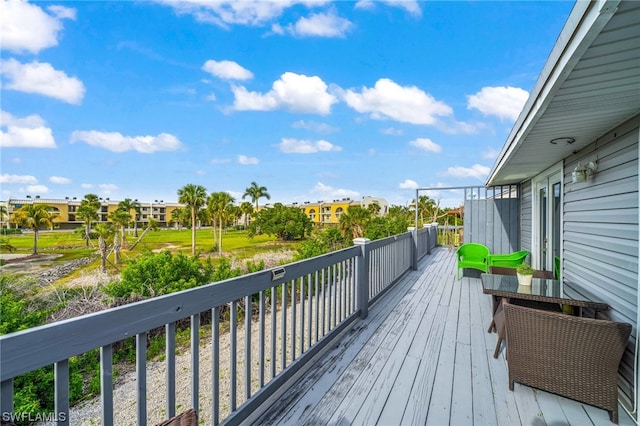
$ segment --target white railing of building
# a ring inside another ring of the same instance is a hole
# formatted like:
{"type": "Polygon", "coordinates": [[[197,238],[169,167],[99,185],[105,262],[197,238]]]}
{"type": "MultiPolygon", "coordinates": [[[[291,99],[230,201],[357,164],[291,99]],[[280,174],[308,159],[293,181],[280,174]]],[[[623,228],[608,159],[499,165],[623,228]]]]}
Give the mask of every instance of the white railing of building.
{"type": "Polygon", "coordinates": [[[319,354],[333,339],[359,318],[366,318],[369,306],[408,271],[417,268],[417,261],[432,250],[438,241],[436,225],[376,241],[358,239],[353,247],[310,259],[224,281],[6,335],[0,337],[0,414],[4,421],[22,413],[14,413],[14,378],[45,366],[54,365],[54,417],[60,425],[69,424],[69,358],[96,349],[100,350],[102,425],[114,425],[113,376],[113,344],[134,337],[136,346],[136,417],[138,425],[147,425],[147,340],[150,333],[163,328],[166,341],[166,397],[165,418],[176,415],[176,330],[178,321],[189,319],[191,339],[191,365],[190,380],[191,406],[197,410],[208,409],[212,424],[240,422],[277,391],[314,356],[319,354]],[[211,314],[211,407],[200,407],[200,342],[201,320],[211,314]],[[222,313],[228,314],[229,365],[221,365],[221,337],[227,328],[221,322],[222,313]]]}

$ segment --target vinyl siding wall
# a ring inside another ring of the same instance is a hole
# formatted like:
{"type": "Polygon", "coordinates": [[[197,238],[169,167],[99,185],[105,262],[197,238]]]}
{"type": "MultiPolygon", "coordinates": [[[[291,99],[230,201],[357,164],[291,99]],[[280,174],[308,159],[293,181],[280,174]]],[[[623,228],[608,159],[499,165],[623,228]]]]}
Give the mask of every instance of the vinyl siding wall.
{"type": "Polygon", "coordinates": [[[637,320],[639,236],[638,156],[640,115],[605,135],[594,143],[564,161],[563,231],[563,281],[578,292],[592,299],[604,301],[610,305],[609,319],[631,323],[634,327],[621,367],[621,378],[620,385],[625,395],[632,401],[634,374],[633,370],[637,320]],[[584,164],[596,160],[598,169],[594,178],[583,183],[573,183],[571,173],[580,161],[584,164]]]}
{"type": "MultiPolygon", "coordinates": [[[[532,186],[531,180],[522,183],[521,188],[521,212],[520,227],[521,225],[520,234],[521,242],[519,250],[528,250],[531,254],[532,250],[532,213],[533,209],[532,186]]],[[[531,261],[530,257],[527,261],[531,261]]]]}

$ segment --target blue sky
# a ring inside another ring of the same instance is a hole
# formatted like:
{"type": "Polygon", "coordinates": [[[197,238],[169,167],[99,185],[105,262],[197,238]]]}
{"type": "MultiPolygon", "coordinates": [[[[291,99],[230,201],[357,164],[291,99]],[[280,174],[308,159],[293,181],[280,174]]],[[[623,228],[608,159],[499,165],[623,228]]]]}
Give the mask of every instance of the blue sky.
{"type": "MultiPolygon", "coordinates": [[[[166,0],[152,1],[32,2],[0,0],[1,49],[0,76],[1,200],[38,195],[42,198],[82,197],[89,192],[116,200],[127,199],[177,201],[177,189],[189,183],[203,185],[208,192],[227,191],[239,201],[252,180],[267,188],[273,202],[285,203],[379,196],[398,206],[415,197],[415,187],[482,185],[541,70],[574,4],[568,1],[522,2],[304,1],[244,1],[166,0]]],[[[460,205],[457,195],[444,191],[430,194],[444,205],[460,205]]]]}

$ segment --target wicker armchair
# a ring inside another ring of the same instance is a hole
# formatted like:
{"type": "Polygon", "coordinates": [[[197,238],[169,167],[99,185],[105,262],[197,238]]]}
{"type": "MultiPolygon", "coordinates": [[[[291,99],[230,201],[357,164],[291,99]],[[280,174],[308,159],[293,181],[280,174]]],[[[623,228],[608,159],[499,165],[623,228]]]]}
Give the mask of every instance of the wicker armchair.
{"type": "Polygon", "coordinates": [[[631,324],[596,319],[577,317],[504,303],[504,309],[507,335],[508,368],[509,374],[509,389],[513,391],[515,382],[547,391],[607,410],[613,423],[618,423],[618,395],[617,384],[618,368],[631,331],[631,324]]]}
{"type": "Polygon", "coordinates": [[[156,425],[157,426],[198,426],[198,419],[197,412],[192,408],[167,420],[163,422],[156,425]]]}

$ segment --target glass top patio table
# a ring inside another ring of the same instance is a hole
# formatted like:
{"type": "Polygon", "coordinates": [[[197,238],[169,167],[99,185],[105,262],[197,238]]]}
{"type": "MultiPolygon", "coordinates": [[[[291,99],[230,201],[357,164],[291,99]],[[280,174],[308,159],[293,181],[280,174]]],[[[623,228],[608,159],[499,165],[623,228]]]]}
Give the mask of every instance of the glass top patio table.
{"type": "Polygon", "coordinates": [[[571,297],[564,292],[560,281],[553,279],[533,278],[530,286],[519,286],[517,276],[492,274],[482,273],[481,278],[483,289],[483,293],[511,299],[521,299],[575,306],[580,308],[585,307],[591,308],[595,310],[606,310],[610,307],[606,303],[571,297]]]}

